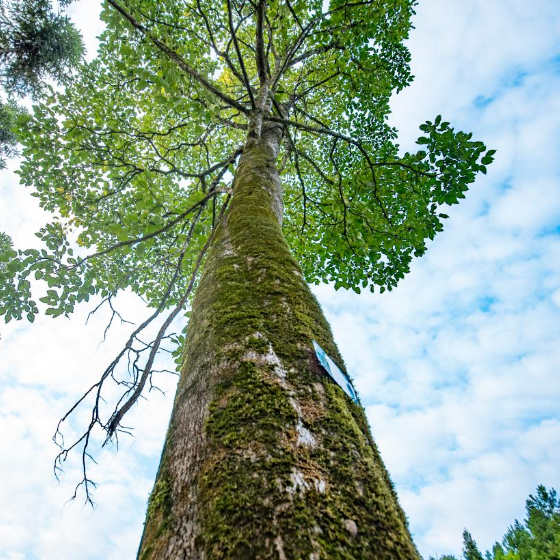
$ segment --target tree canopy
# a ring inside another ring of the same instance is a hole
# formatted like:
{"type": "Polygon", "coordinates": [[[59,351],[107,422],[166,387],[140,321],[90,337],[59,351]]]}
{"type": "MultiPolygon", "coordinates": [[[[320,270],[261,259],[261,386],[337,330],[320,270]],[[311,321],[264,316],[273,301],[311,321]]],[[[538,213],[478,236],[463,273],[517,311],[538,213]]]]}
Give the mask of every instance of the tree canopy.
{"type": "MultiPolygon", "coordinates": [[[[54,219],[37,233],[45,247],[37,249],[4,248],[0,260],[8,264],[0,272],[0,312],[7,321],[25,316],[32,322],[40,307],[32,292],[32,279],[46,283],[46,294],[39,298],[49,316],[69,315],[78,303],[98,294],[113,309],[114,295],[128,289],[140,296],[155,310],[150,320],[171,307],[173,316],[183,310],[197,279],[200,263],[221,209],[231,195],[232,173],[247,139],[267,127],[282,126],[285,132],[277,164],[284,186],[284,233],[309,282],[332,282],[336,288],[392,290],[408,271],[412,259],[425,253],[427,242],[443,229],[444,207],[459,202],[478,172],[485,172],[494,155],[468,133],[457,131],[439,115],[420,126],[419,151],[400,153],[396,130],[388,124],[390,96],[412,82],[406,45],[415,1],[227,0],[222,5],[209,0],[106,0],[101,16],[107,25],[96,60],[80,67],[79,76],[61,92],[48,91],[29,116],[18,119],[24,147],[20,178],[54,219]]],[[[142,371],[134,345],[145,323],[135,330],[126,346],[92,389],[98,393],[121,359],[132,352],[132,379],[142,371]]],[[[94,412],[91,420],[112,434],[114,429],[94,412]]],[[[125,396],[136,389],[135,383],[126,385],[125,396]]],[[[147,349],[151,356],[159,343],[147,349]]]]}
{"type": "MultiPolygon", "coordinates": [[[[409,33],[413,2],[406,0],[375,2],[250,2],[229,0],[226,11],[212,2],[118,2],[109,0],[102,15],[107,24],[97,60],[81,68],[80,76],[61,93],[53,92],[35,108],[23,131],[26,157],[20,172],[22,183],[33,187],[39,203],[56,218],[39,233],[47,248],[42,251],[27,251],[11,264],[11,286],[4,288],[2,312],[9,319],[37,313],[25,279],[32,273],[50,283],[47,314],[69,314],[76,303],[95,293],[110,294],[129,287],[157,308],[176,271],[177,249],[185,245],[179,276],[190,269],[211,229],[216,202],[226,194],[231,168],[243,147],[250,114],[257,107],[259,94],[272,106],[264,121],[290,125],[279,160],[285,189],[285,233],[310,282],[330,281],[338,288],[392,289],[408,270],[411,259],[425,252],[426,242],[442,229],[442,205],[456,204],[475,177],[491,161],[493,152],[464,132],[457,132],[439,116],[421,126],[420,151],[399,156],[395,130],[387,124],[390,96],[411,82],[408,51],[403,43],[409,33]],[[80,258],[72,254],[71,238],[91,253],[80,258]],[[191,235],[185,223],[196,215],[197,226],[191,235]]],[[[173,288],[165,305],[178,301],[173,288]]]]}

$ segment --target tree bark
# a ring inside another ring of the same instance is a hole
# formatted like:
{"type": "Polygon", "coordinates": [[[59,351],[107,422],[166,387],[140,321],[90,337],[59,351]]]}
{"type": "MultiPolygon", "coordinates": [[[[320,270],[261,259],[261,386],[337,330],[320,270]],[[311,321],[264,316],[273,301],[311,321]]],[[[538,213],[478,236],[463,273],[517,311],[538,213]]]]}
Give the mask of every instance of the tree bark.
{"type": "Polygon", "coordinates": [[[214,237],[194,299],[181,372],[170,425],[154,489],[149,500],[146,522],[138,556],[139,560],[220,559],[358,559],[419,560],[391,482],[369,431],[364,413],[320,367],[311,342],[315,339],[341,368],[345,369],[328,325],[287,246],[281,231],[282,191],[275,163],[281,134],[279,128],[264,128],[259,138],[249,138],[236,173],[231,204],[214,237]]]}

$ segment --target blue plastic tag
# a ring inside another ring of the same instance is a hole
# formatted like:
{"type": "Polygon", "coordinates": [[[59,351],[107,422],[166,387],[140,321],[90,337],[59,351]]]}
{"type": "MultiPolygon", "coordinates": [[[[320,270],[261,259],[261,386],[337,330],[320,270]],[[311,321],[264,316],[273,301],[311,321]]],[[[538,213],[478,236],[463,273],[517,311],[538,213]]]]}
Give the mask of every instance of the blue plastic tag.
{"type": "Polygon", "coordinates": [[[358,399],[349,379],[338,367],[334,362],[324,351],[314,339],[313,344],[318,360],[322,366],[336,383],[343,389],[348,396],[358,403],[358,399]]]}

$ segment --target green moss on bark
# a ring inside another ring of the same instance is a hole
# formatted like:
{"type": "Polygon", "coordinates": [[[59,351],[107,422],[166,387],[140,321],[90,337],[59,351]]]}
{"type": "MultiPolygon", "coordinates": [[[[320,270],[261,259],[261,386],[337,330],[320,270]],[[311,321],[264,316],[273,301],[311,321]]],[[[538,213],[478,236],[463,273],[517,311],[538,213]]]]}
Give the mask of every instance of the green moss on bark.
{"type": "Polygon", "coordinates": [[[144,536],[145,540],[150,542],[151,544],[145,548],[139,556],[139,560],[147,560],[153,556],[154,549],[163,533],[170,530],[172,526],[172,486],[168,477],[164,474],[159,474],[149,498],[146,517],[146,526],[148,529],[144,536]]]}

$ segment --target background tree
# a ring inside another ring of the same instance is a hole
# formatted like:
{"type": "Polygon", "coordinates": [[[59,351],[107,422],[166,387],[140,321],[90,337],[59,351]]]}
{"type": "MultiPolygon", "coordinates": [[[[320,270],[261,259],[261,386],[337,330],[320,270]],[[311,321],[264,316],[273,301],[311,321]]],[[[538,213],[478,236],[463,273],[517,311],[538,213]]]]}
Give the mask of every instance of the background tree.
{"type": "MultiPolygon", "coordinates": [[[[488,560],[555,560],[560,558],[560,502],[554,489],[547,490],[543,485],[538,485],[536,496],[530,495],[526,502],[526,517],[522,524],[517,519],[503,537],[501,543],[496,542],[493,547],[492,552],[487,551],[484,557],[488,560]]],[[[463,533],[463,559],[468,560],[480,560],[484,558],[470,532],[465,529],[463,533]]],[[[440,556],[439,560],[457,560],[454,556],[450,555],[440,556]]]]}
{"type": "Polygon", "coordinates": [[[463,556],[465,560],[484,560],[482,555],[479,550],[477,545],[469,531],[465,529],[463,532],[463,556]]]}
{"type": "Polygon", "coordinates": [[[554,489],[547,490],[544,486],[540,485],[535,496],[530,495],[526,503],[526,516],[523,525],[516,520],[514,524],[505,535],[502,543],[506,558],[511,557],[527,560],[535,558],[546,560],[552,560],[560,557],[560,502],[554,489]]]}
{"type": "MultiPolygon", "coordinates": [[[[54,10],[50,0],[0,0],[0,86],[8,97],[8,102],[0,100],[0,168],[5,165],[5,157],[12,157],[16,152],[17,139],[15,133],[15,121],[17,116],[23,109],[19,108],[12,98],[29,95],[36,99],[45,86],[46,80],[51,80],[58,84],[64,82],[73,68],[80,62],[84,49],[80,35],[72,23],[64,16],[54,10]]],[[[62,6],[68,5],[71,0],[58,3],[62,6]]]]}
{"type": "Polygon", "coordinates": [[[439,117],[421,126],[423,150],[398,156],[394,130],[386,124],[390,93],[409,84],[408,53],[402,42],[409,32],[412,1],[366,2],[227,2],[225,12],[210,2],[109,2],[103,15],[108,25],[98,57],[63,94],[52,94],[25,125],[26,159],[21,170],[22,183],[33,185],[42,206],[56,216],[39,234],[46,244],[43,250],[5,251],[1,258],[7,263],[0,294],[6,319],[35,316],[39,307],[31,295],[30,276],[47,283],[46,313],[53,316],[71,313],[77,303],[99,293],[118,318],[113,297],[126,288],[142,296],[155,312],[133,332],[124,349],[63,421],[91,397],[93,414],[81,435],[67,445],[61,438],[58,465],[74,447],[82,450],[85,494],[90,500],[89,449],[99,427],[110,440],[123,431],[122,419],[152,380],[156,355],[174,318],[186,310],[197,285],[188,331],[176,337],[182,374],[160,470],[149,506],[140,557],[310,557],[413,558],[417,556],[389,479],[367,427],[363,410],[325,376],[313,353],[313,339],[344,369],[329,329],[292,256],[297,256],[307,281],[333,281],[336,287],[392,289],[442,226],[441,205],[456,203],[493,155],[467,134],[455,131],[439,117]],[[107,412],[102,406],[111,379],[122,389],[107,412]],[[150,344],[138,337],[152,320],[161,321],[158,333],[150,344]]]}

